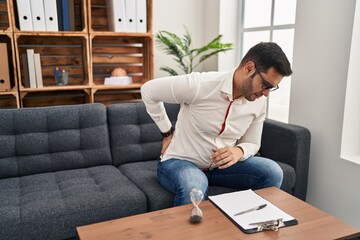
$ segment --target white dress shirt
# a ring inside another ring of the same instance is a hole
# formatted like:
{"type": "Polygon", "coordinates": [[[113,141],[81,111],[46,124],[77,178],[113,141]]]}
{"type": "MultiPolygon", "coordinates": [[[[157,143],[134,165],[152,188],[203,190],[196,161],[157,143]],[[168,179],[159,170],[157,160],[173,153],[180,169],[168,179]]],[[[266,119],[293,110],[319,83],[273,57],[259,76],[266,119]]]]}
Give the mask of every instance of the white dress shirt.
{"type": "Polygon", "coordinates": [[[147,111],[162,132],[167,132],[171,127],[171,123],[166,113],[163,102],[180,104],[180,110],[171,143],[162,157],[162,162],[171,158],[187,160],[192,162],[200,168],[209,168],[211,165],[212,148],[221,148],[227,146],[233,147],[238,146],[242,148],[244,152],[244,157],[239,160],[244,160],[257,153],[260,147],[263,124],[265,118],[266,106],[266,101],[265,96],[251,102],[242,97],[233,101],[233,77],[234,71],[229,72],[211,72],[199,73],[195,72],[187,75],[160,78],[149,81],[144,84],[141,89],[142,99],[146,106],[147,111]]]}

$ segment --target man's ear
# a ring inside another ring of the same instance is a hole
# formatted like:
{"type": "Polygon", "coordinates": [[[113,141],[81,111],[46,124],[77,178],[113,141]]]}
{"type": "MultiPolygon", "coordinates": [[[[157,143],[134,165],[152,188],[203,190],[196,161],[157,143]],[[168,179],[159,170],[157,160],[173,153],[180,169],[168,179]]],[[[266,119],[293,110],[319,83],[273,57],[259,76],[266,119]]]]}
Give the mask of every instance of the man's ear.
{"type": "Polygon", "coordinates": [[[245,74],[247,75],[251,75],[249,76],[253,75],[253,74],[256,70],[255,63],[253,61],[249,61],[245,64],[244,71],[245,69],[245,74]]]}

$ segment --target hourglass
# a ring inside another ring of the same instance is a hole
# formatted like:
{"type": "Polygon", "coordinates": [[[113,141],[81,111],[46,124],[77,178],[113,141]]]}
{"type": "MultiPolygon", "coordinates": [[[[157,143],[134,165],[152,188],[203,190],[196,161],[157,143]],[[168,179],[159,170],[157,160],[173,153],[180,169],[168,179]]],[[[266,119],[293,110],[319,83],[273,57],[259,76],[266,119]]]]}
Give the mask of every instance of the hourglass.
{"type": "Polygon", "coordinates": [[[203,194],[201,190],[197,189],[192,189],[189,195],[190,195],[190,199],[194,206],[191,211],[190,216],[190,222],[193,223],[200,223],[202,219],[203,215],[202,211],[199,207],[200,202],[201,203],[203,196],[203,194]]]}

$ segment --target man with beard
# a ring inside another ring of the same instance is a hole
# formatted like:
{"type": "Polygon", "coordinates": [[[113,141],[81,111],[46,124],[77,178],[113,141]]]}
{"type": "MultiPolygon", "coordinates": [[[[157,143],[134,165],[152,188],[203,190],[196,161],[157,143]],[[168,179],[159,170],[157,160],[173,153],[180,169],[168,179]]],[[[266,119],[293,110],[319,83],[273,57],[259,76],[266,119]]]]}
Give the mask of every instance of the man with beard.
{"type": "Polygon", "coordinates": [[[207,189],[209,185],[220,186],[241,190],[246,189],[258,189],[273,186],[280,188],[284,173],[275,161],[255,155],[260,147],[263,124],[266,114],[266,98],[270,92],[277,89],[284,76],[288,76],[292,74],[290,63],[282,50],[275,42],[261,42],[250,49],[235,70],[228,72],[211,72],[199,73],[195,72],[186,75],[161,78],[149,81],[142,86],[141,91],[147,111],[159,128],[164,138],[157,173],[159,183],[169,191],[175,194],[174,205],[176,206],[190,203],[189,194],[193,188],[201,190],[206,198],[207,189]],[[171,124],[164,107],[163,102],[181,104],[175,129],[171,124]]]}

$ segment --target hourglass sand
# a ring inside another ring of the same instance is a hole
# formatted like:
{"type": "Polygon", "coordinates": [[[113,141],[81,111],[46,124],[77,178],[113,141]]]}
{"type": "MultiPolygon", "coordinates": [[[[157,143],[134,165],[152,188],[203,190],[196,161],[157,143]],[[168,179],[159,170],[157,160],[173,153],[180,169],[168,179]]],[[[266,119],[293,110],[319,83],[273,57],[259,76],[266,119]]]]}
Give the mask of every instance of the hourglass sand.
{"type": "Polygon", "coordinates": [[[203,215],[202,211],[199,207],[200,202],[201,203],[203,196],[203,194],[201,190],[197,189],[192,189],[189,195],[190,195],[190,199],[194,206],[191,211],[190,216],[190,222],[193,223],[200,223],[202,219],[203,215]]]}

